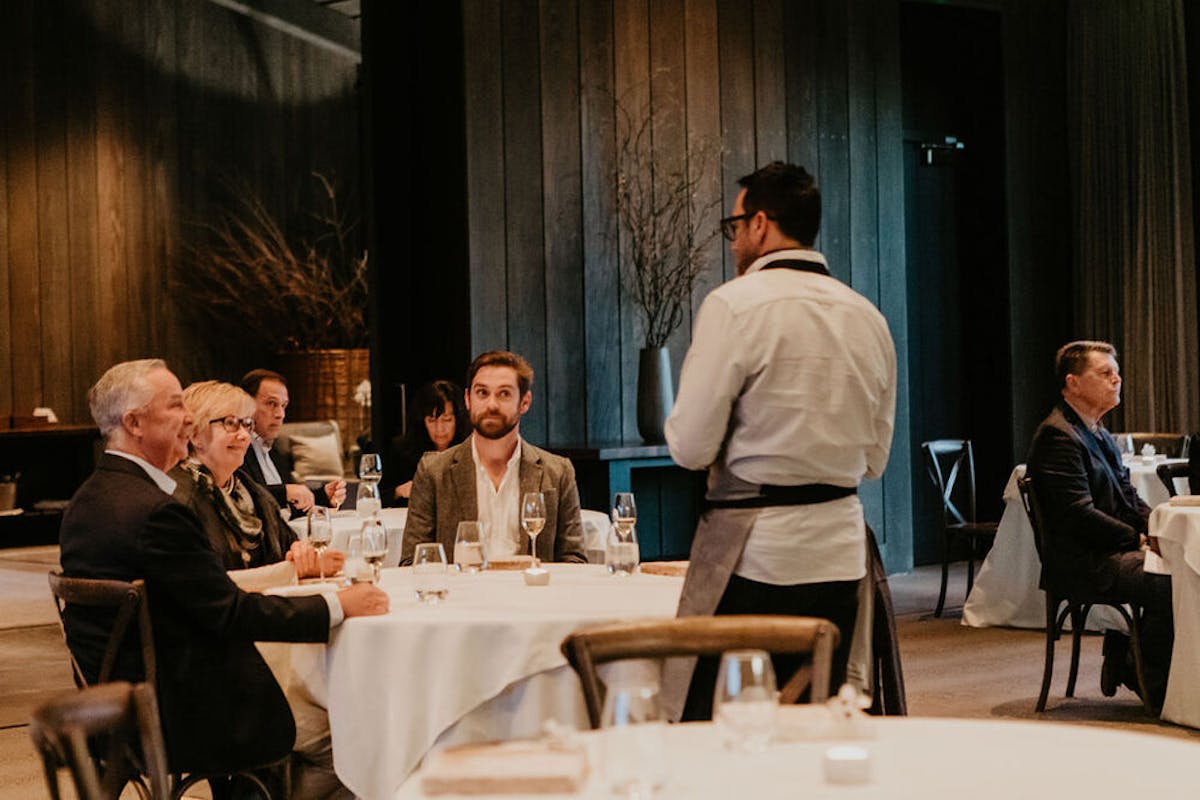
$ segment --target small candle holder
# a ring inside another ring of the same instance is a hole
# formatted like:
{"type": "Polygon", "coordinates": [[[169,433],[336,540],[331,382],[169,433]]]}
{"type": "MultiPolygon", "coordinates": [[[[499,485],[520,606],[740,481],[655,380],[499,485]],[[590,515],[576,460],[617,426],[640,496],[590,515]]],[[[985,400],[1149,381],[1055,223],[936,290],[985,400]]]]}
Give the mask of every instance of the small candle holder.
{"type": "Polygon", "coordinates": [[[523,576],[525,584],[529,586],[545,586],[549,584],[550,580],[550,575],[549,571],[539,566],[527,569],[523,571],[523,576]]]}

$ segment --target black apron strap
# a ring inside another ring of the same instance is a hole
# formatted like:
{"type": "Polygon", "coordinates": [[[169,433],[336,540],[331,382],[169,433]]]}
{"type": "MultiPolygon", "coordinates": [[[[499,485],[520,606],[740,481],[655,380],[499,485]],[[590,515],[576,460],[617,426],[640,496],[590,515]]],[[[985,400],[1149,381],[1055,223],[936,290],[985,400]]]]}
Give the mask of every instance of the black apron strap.
{"type": "Polygon", "coordinates": [[[811,505],[828,502],[857,494],[857,487],[846,487],[827,484],[807,484],[794,486],[780,486],[764,485],[760,487],[761,495],[752,497],[727,500],[705,500],[705,508],[759,508],[781,506],[811,505]]]}

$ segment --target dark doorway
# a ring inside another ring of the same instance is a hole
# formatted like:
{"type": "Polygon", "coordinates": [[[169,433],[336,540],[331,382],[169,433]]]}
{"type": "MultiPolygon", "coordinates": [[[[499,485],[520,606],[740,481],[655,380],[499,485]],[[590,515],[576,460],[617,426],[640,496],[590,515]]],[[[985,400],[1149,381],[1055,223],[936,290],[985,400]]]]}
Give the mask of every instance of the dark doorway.
{"type": "Polygon", "coordinates": [[[914,464],[921,464],[914,486],[914,563],[939,561],[940,502],[925,476],[920,443],[935,438],[970,438],[975,444],[979,517],[998,519],[1003,505],[1001,495],[1012,464],[1009,308],[1005,217],[1002,28],[999,12],[907,2],[901,8],[907,262],[909,307],[911,430],[914,464]]]}

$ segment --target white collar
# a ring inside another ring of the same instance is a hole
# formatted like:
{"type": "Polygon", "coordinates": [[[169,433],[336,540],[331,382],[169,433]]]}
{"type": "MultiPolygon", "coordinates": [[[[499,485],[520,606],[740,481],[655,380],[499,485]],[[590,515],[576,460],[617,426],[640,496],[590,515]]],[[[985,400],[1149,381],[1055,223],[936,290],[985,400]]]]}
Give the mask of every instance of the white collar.
{"type": "Polygon", "coordinates": [[[168,495],[173,493],[177,484],[167,473],[152,465],[141,457],[125,451],[106,449],[105,453],[121,457],[131,461],[140,466],[161,490],[168,495]]]}
{"type": "Polygon", "coordinates": [[[824,256],[818,251],[811,249],[784,249],[765,254],[756,259],[747,269],[744,274],[750,274],[761,270],[765,265],[778,260],[800,260],[820,264],[828,269],[824,256]]]}
{"type": "MultiPolygon", "coordinates": [[[[505,469],[507,475],[509,470],[520,461],[522,449],[522,439],[518,433],[517,440],[517,445],[514,449],[513,453],[507,461],[505,469]]],[[[477,470],[485,470],[476,447],[476,437],[473,432],[470,437],[471,442],[472,458],[476,466],[477,470]]]]}

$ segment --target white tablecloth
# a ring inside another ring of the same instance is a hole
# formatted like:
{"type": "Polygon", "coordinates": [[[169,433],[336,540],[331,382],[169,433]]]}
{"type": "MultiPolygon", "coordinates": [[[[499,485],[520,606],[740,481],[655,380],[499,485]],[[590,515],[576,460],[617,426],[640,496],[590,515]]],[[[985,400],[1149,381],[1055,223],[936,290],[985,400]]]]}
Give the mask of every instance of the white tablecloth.
{"type": "Polygon", "coordinates": [[[448,600],[437,606],[420,606],[415,602],[410,568],[384,570],[382,585],[391,597],[391,612],[386,616],[349,619],[335,631],[322,665],[292,663],[292,668],[314,685],[309,693],[329,709],[336,773],[349,788],[365,798],[389,798],[435,742],[529,737],[538,733],[544,720],[552,717],[573,727],[586,727],[586,713],[576,679],[558,649],[563,637],[583,625],[615,620],[674,616],[682,583],[680,578],[647,575],[613,578],[596,565],[547,564],[553,578],[547,587],[526,587],[519,571],[450,576],[448,600]]]}
{"type": "MultiPolygon", "coordinates": [[[[383,565],[389,567],[399,565],[403,532],[407,516],[407,508],[384,508],[379,513],[387,531],[388,543],[388,552],[383,565]]],[[[330,547],[335,550],[346,551],[350,535],[360,531],[364,518],[353,510],[340,510],[332,514],[333,539],[330,547]]],[[[288,523],[300,538],[307,538],[307,517],[298,517],[288,523]]]]}
{"type": "MultiPolygon", "coordinates": [[[[969,797],[976,800],[1065,797],[1094,799],[1144,797],[1163,800],[1195,797],[1194,767],[1200,748],[1192,741],[1117,730],[1039,722],[897,718],[870,720],[874,738],[852,742],[870,752],[870,781],[857,787],[826,784],[822,774],[822,759],[829,746],[847,742],[801,741],[774,744],[763,755],[736,754],[724,749],[711,722],[669,726],[665,731],[668,780],[657,798],[770,800],[774,798],[885,798],[889,800],[948,800],[969,797]]],[[[591,751],[590,783],[580,797],[612,798],[603,779],[598,733],[579,734],[591,751]]],[[[418,773],[396,796],[397,800],[423,798],[418,773]]],[[[808,709],[782,709],[782,714],[794,718],[808,709]]]]}
{"type": "Polygon", "coordinates": [[[1162,559],[1147,558],[1147,570],[1164,572],[1171,575],[1175,634],[1166,695],[1161,715],[1163,719],[1194,727],[1200,727],[1200,682],[1197,678],[1200,667],[1200,507],[1183,507],[1164,504],[1156,507],[1149,520],[1149,534],[1158,538],[1162,559]]]}
{"type": "MultiPolygon", "coordinates": [[[[1017,479],[1024,475],[1025,465],[1018,465],[1013,471],[1004,491],[1005,507],[993,546],[981,567],[963,609],[963,624],[975,627],[1004,626],[1041,629],[1045,626],[1045,595],[1038,587],[1040,564],[1031,528],[1021,503],[1017,487],[1017,479]]],[[[1182,460],[1158,460],[1148,465],[1138,456],[1130,465],[1131,483],[1151,508],[1166,501],[1169,497],[1155,471],[1159,463],[1182,463],[1182,460]]],[[[1089,616],[1088,628],[1094,630],[1105,628],[1124,629],[1123,621],[1114,610],[1104,607],[1096,607],[1089,616]]]]}

